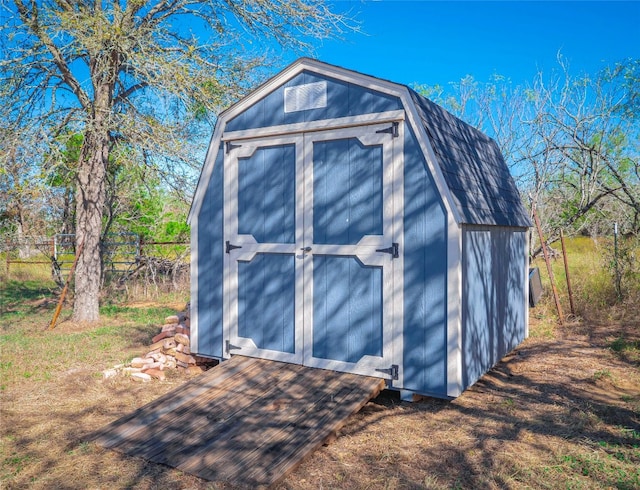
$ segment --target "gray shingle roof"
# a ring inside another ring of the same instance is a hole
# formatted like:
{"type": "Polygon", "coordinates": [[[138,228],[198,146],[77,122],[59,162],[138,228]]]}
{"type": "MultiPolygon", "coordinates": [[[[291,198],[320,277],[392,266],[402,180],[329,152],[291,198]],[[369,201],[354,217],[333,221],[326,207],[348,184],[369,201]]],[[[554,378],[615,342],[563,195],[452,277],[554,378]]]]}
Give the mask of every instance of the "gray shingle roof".
{"type": "Polygon", "coordinates": [[[531,226],[530,218],[522,203],[518,190],[500,151],[495,141],[476,129],[454,116],[438,105],[410,89],[410,94],[415,105],[447,184],[460,214],[463,223],[523,227],[531,226]]]}

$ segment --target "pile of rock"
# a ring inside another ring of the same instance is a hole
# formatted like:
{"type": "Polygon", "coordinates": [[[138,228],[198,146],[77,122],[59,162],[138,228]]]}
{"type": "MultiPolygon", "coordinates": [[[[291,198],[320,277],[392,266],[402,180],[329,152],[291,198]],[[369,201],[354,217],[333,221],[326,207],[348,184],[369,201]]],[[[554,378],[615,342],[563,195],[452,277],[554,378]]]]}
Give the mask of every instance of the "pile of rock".
{"type": "Polygon", "coordinates": [[[154,378],[161,380],[165,380],[165,371],[175,369],[185,371],[191,374],[201,373],[216,362],[209,359],[191,355],[190,344],[190,322],[188,306],[185,311],[166,318],[159,334],[152,339],[152,344],[148,347],[148,351],[144,356],[135,358],[127,365],[119,365],[104,371],[103,376],[108,379],[121,373],[139,381],[149,381],[154,378]]]}

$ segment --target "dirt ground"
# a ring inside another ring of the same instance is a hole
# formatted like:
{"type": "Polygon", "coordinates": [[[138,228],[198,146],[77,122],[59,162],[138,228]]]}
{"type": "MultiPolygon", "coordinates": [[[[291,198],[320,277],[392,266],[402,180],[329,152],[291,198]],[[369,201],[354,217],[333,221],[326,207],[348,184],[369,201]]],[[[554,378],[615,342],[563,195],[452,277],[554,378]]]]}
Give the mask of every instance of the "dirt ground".
{"type": "MultiPolygon", "coordinates": [[[[532,317],[532,336],[459,398],[452,401],[426,399],[413,403],[401,402],[395,393],[385,392],[348,420],[338,438],[314,453],[277,487],[281,489],[377,489],[462,488],[485,489],[512,488],[640,488],[640,323],[637,318],[577,323],[567,327],[548,328],[532,317]]],[[[231,488],[224,484],[204,481],[173,469],[106,450],[86,441],[89,433],[187,381],[187,377],[174,375],[164,381],[140,385],[126,378],[103,380],[99,373],[108,366],[116,345],[104,345],[104,355],[95,355],[76,364],[47,371],[47,376],[37,377],[38,361],[23,381],[6,384],[0,393],[1,456],[0,483],[1,488],[72,489],[88,488],[193,489],[231,488]]],[[[24,335],[0,346],[23,345],[20,356],[11,357],[1,352],[6,374],[36,350],[24,335]]],[[[82,350],[82,342],[101,341],[102,330],[81,337],[73,325],[61,324],[57,331],[73,340],[64,348],[82,350]]],[[[128,342],[127,356],[138,354],[155,330],[149,326],[128,342]]]]}
{"type": "Polygon", "coordinates": [[[451,402],[429,399],[414,404],[402,403],[389,392],[371,402],[359,413],[353,416],[337,441],[319,451],[286,480],[282,488],[302,489],[323,488],[640,488],[640,373],[636,358],[634,363],[606,347],[617,338],[638,341],[638,325],[611,324],[569,327],[555,338],[530,338],[459,398],[451,402]]]}

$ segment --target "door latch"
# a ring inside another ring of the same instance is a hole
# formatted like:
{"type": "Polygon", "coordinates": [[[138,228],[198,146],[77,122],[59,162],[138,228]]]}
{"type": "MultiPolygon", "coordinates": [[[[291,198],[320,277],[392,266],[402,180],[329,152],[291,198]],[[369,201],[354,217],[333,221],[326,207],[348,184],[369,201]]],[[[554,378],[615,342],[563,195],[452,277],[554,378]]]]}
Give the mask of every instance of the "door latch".
{"type": "Polygon", "coordinates": [[[225,250],[228,255],[232,250],[242,248],[242,246],[239,246],[231,244],[230,241],[227,240],[225,250]]]}
{"type": "Polygon", "coordinates": [[[398,380],[398,376],[399,366],[394,364],[389,368],[387,369],[375,369],[375,371],[387,374],[394,380],[398,380]]]}
{"type": "Polygon", "coordinates": [[[399,244],[395,242],[393,242],[391,246],[387,248],[381,249],[376,249],[376,252],[388,253],[392,255],[392,258],[399,258],[399,244]]]}

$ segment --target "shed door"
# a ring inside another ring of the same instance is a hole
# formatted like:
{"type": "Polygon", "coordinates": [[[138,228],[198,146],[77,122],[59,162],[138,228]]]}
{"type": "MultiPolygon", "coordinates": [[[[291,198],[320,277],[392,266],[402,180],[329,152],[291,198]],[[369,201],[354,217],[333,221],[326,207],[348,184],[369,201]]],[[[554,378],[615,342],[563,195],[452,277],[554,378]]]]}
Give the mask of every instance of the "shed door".
{"type": "Polygon", "coordinates": [[[304,364],[310,366],[388,378],[393,376],[392,366],[395,362],[393,340],[395,276],[402,271],[398,266],[400,254],[399,221],[394,219],[395,195],[399,190],[393,179],[400,171],[394,153],[394,126],[386,124],[266,139],[235,141],[225,165],[225,182],[229,192],[226,233],[229,243],[227,258],[227,296],[229,335],[229,352],[304,364]]]}

